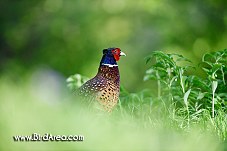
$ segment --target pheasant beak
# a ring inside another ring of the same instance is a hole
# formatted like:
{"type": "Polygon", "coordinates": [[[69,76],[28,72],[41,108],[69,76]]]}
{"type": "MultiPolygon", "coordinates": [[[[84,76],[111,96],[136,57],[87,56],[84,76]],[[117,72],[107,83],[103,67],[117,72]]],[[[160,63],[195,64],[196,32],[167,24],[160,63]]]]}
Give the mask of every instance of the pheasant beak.
{"type": "Polygon", "coordinates": [[[125,56],[127,55],[123,52],[120,52],[120,56],[125,56]]]}

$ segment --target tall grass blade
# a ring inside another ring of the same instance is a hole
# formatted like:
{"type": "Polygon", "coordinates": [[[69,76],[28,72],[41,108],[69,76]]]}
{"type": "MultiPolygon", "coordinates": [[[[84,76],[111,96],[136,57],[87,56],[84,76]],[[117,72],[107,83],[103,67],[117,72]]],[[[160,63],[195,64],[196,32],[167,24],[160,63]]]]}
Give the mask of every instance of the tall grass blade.
{"type": "Polygon", "coordinates": [[[214,103],[214,97],[216,89],[217,89],[218,83],[217,81],[212,81],[212,118],[214,118],[214,105],[215,101],[214,103]]]}

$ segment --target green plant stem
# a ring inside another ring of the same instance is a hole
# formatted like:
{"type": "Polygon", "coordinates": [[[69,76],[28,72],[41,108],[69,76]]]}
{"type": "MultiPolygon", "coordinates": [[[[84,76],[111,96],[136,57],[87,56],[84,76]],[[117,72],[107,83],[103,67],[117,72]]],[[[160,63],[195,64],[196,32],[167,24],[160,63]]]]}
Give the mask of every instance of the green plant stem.
{"type": "Polygon", "coordinates": [[[212,118],[214,118],[214,93],[213,91],[212,98],[212,118]]]}
{"type": "Polygon", "coordinates": [[[162,97],[161,96],[161,85],[159,73],[157,70],[156,75],[156,76],[158,80],[157,79],[158,91],[158,98],[162,97]]]}
{"type": "Polygon", "coordinates": [[[214,97],[216,89],[217,89],[218,83],[217,81],[212,81],[212,118],[214,118],[214,105],[215,101],[214,103],[214,97]]]}
{"type": "Polygon", "coordinates": [[[222,77],[223,84],[226,85],[225,79],[225,75],[223,69],[223,67],[221,67],[222,77]]]}
{"type": "Polygon", "coordinates": [[[184,85],[183,80],[183,76],[181,75],[183,75],[182,71],[183,73],[182,69],[179,70],[180,76],[180,83],[182,88],[182,92],[185,93],[184,85]]]}

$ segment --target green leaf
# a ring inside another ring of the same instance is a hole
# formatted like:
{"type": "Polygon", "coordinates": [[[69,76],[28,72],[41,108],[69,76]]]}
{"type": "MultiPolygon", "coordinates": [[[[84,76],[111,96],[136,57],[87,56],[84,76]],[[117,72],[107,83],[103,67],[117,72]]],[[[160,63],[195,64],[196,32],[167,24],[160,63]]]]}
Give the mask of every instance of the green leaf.
{"type": "Polygon", "coordinates": [[[145,58],[146,62],[147,65],[151,60],[151,58],[153,57],[149,56],[145,58]]]}
{"type": "Polygon", "coordinates": [[[90,80],[88,78],[79,74],[74,74],[76,75],[71,75],[70,77],[66,79],[67,85],[70,90],[74,90],[78,88],[87,81],[90,80]]]}
{"type": "Polygon", "coordinates": [[[188,105],[188,98],[191,91],[191,89],[189,89],[184,95],[184,102],[187,107],[188,105]]]}
{"type": "Polygon", "coordinates": [[[200,100],[204,98],[205,94],[206,93],[202,93],[200,91],[198,97],[197,95],[197,100],[200,100]]]}
{"type": "Polygon", "coordinates": [[[218,82],[216,81],[212,81],[212,90],[213,94],[214,94],[217,88],[218,84],[218,82]]]}
{"type": "Polygon", "coordinates": [[[158,78],[154,75],[145,75],[143,80],[146,81],[152,79],[156,79],[158,78]]]}

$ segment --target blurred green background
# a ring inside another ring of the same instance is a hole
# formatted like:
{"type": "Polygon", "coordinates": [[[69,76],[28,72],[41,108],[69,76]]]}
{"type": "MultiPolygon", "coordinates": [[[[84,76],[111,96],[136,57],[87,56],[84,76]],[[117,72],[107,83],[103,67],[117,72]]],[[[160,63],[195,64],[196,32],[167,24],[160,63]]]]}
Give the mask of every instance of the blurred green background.
{"type": "Polygon", "coordinates": [[[21,79],[26,74],[39,68],[51,69],[64,77],[77,73],[90,77],[96,74],[102,54],[102,49],[109,47],[120,47],[128,56],[123,58],[119,62],[121,72],[122,84],[127,90],[135,92],[144,88],[143,77],[146,68],[144,58],[154,50],[163,50],[167,52],[175,52],[184,55],[195,62],[198,62],[202,55],[207,51],[220,50],[226,48],[227,40],[227,12],[225,0],[205,0],[201,1],[179,0],[174,0],[170,1],[166,0],[159,1],[151,0],[141,0],[137,1],[127,0],[65,0],[1,0],[0,4],[0,74],[10,77],[16,81],[21,79]]]}

